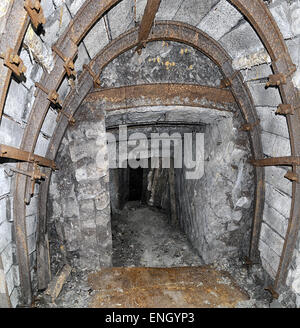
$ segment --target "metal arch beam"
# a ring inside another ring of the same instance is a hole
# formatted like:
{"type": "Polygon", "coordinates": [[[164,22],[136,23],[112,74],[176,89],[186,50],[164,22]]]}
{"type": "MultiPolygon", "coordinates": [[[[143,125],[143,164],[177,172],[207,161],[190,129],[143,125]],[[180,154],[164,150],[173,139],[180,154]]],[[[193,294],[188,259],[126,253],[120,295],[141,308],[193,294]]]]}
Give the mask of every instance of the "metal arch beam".
{"type": "MultiPolygon", "coordinates": [[[[231,59],[220,45],[204,33],[199,30],[184,23],[167,21],[169,22],[157,22],[149,38],[149,42],[161,40],[171,41],[175,41],[187,44],[204,53],[214,61],[224,73],[224,77],[231,78],[234,76],[231,89],[234,97],[247,122],[252,123],[257,122],[257,117],[250,93],[244,84],[241,74],[236,74],[231,65],[231,59]]],[[[105,66],[119,55],[137,46],[138,44],[138,29],[133,29],[114,40],[95,57],[90,64],[90,68],[97,74],[101,72],[105,66]]],[[[256,168],[257,189],[256,190],[256,203],[253,234],[257,234],[252,238],[250,252],[253,259],[257,256],[258,240],[261,222],[264,200],[264,171],[260,168],[256,168]]],[[[87,95],[92,90],[94,79],[89,73],[89,69],[85,69],[78,80],[78,93],[72,91],[67,97],[63,106],[66,112],[73,115],[87,95]]],[[[46,201],[49,184],[42,184],[40,192],[40,200],[39,253],[43,254],[47,253],[46,249],[47,245],[46,238],[46,201]]],[[[68,125],[67,119],[62,117],[54,133],[46,156],[51,159],[55,158],[60,144],[68,125]]],[[[256,158],[262,158],[262,150],[259,127],[255,127],[250,133],[250,137],[253,153],[256,158]]],[[[46,282],[48,264],[44,259],[38,257],[40,262],[38,266],[42,283],[46,282]]]]}
{"type": "MultiPolygon", "coordinates": [[[[282,35],[272,15],[267,7],[262,0],[248,1],[250,0],[227,0],[235,6],[241,13],[245,15],[252,25],[254,29],[260,37],[272,60],[272,66],[275,74],[283,74],[288,76],[287,83],[279,86],[281,96],[284,104],[292,105],[295,109],[300,107],[300,97],[292,81],[292,76],[290,73],[294,68],[292,60],[282,35]]],[[[293,184],[291,209],[288,227],[276,277],[274,286],[275,290],[285,284],[289,268],[299,233],[300,227],[300,184],[294,180],[293,184]]],[[[290,136],[291,150],[291,156],[300,156],[300,112],[298,109],[293,116],[288,115],[286,116],[290,136]]],[[[293,166],[293,173],[300,175],[300,166],[293,166]]]]}
{"type": "MultiPolygon", "coordinates": [[[[290,59],[290,55],[286,50],[285,44],[282,36],[278,29],[274,20],[265,4],[260,0],[253,1],[237,0],[228,0],[240,10],[247,18],[251,22],[260,21],[260,31],[254,24],[254,28],[261,37],[266,47],[272,55],[272,59],[280,59],[274,67],[279,71],[280,65],[283,66],[282,72],[290,67],[286,65],[287,58],[290,59]],[[267,33],[265,33],[264,29],[272,26],[274,31],[275,39],[267,33]],[[258,5],[262,8],[262,14],[254,13],[252,9],[258,5]],[[280,50],[273,53],[273,48],[278,46],[279,43],[280,50]]],[[[70,48],[69,54],[75,55],[75,51],[72,46],[74,42],[78,44],[82,40],[89,30],[103,14],[120,1],[106,0],[102,1],[94,0],[87,0],[75,17],[70,23],[64,34],[59,40],[57,44],[62,48],[66,49],[70,48]]],[[[30,122],[33,121],[28,127],[23,139],[23,145],[27,140],[27,145],[25,150],[34,150],[38,136],[50,104],[38,98],[33,107],[30,122]]],[[[26,180],[20,178],[18,182],[18,189],[14,192],[14,202],[21,201],[14,213],[23,220],[25,219],[25,209],[22,205],[26,188],[26,180]]],[[[293,200],[290,223],[289,231],[295,231],[297,227],[296,223],[299,216],[299,211],[294,211],[295,203],[295,197],[300,200],[300,194],[297,186],[294,183],[293,190],[293,200]]],[[[59,62],[55,69],[55,75],[49,77],[45,74],[41,81],[47,80],[46,86],[52,84],[58,88],[59,80],[65,71],[59,66],[59,62]]],[[[282,95],[287,100],[292,99],[295,95],[295,89],[293,85],[289,83],[289,86],[281,87],[282,95]]],[[[299,123],[299,119],[293,124],[289,124],[290,135],[296,134],[296,127],[300,134],[299,123]]],[[[292,238],[287,244],[283,253],[290,249],[296,238],[292,238]]],[[[284,279],[282,276],[277,278],[277,284],[284,283],[284,279]]],[[[282,263],[282,268],[286,268],[289,262],[285,260],[282,263]]],[[[296,105],[300,102],[295,99],[296,105]]]]}
{"type": "Polygon", "coordinates": [[[139,43],[136,50],[138,52],[140,52],[143,47],[144,47],[149,35],[154,22],[155,17],[160,5],[161,1],[162,0],[148,0],[145,9],[139,29],[139,43]]]}
{"type": "Polygon", "coordinates": [[[230,90],[220,88],[189,84],[157,83],[159,84],[145,84],[103,89],[96,90],[88,94],[84,101],[96,106],[100,106],[107,111],[112,111],[116,110],[133,108],[141,106],[154,106],[159,105],[168,106],[172,106],[176,105],[181,106],[198,107],[209,108],[222,111],[232,111],[236,109],[236,102],[230,90]]]}
{"type": "MultiPolygon", "coordinates": [[[[30,21],[28,14],[25,10],[23,1],[14,1],[10,10],[7,20],[6,25],[10,27],[6,32],[0,39],[0,54],[5,52],[12,47],[14,55],[18,53],[23,39],[28,26],[30,21]]],[[[3,65],[0,59],[0,123],[2,116],[3,112],[6,98],[10,82],[12,71],[3,65]]]]}

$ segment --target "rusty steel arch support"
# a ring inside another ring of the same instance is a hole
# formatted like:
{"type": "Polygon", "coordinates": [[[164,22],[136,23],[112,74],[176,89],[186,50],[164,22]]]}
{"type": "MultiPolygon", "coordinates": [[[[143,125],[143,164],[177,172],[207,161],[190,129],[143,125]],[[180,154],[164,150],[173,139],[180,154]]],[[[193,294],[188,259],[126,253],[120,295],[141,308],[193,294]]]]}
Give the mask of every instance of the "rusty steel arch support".
{"type": "MultiPolygon", "coordinates": [[[[294,108],[298,108],[293,116],[287,115],[287,123],[290,135],[291,151],[292,156],[300,156],[300,113],[299,109],[300,103],[300,98],[298,90],[294,86],[291,73],[294,69],[294,65],[283,37],[272,15],[262,0],[251,1],[245,0],[227,0],[231,3],[243,14],[244,14],[252,25],[254,29],[260,37],[272,60],[272,67],[275,74],[283,74],[287,79],[286,83],[279,86],[280,93],[284,104],[292,105],[294,108]]],[[[276,277],[274,288],[276,289],[285,284],[290,263],[292,258],[300,228],[300,183],[293,181],[292,202],[289,222],[279,266],[276,277]]],[[[300,175],[300,167],[293,165],[293,172],[300,175]]]]}
{"type": "MultiPolygon", "coordinates": [[[[175,41],[183,43],[193,47],[206,55],[216,63],[222,71],[225,78],[231,79],[231,89],[233,96],[241,111],[246,122],[252,124],[258,120],[256,112],[251,96],[246,86],[243,81],[241,74],[234,71],[231,64],[231,59],[220,45],[207,35],[199,30],[193,27],[183,23],[167,21],[168,22],[156,22],[148,41],[149,42],[165,40],[168,41],[175,41]]],[[[90,63],[90,68],[99,75],[105,66],[118,56],[138,45],[138,29],[133,29],[113,41],[100,52],[90,63]]],[[[47,192],[49,187],[50,175],[46,183],[41,186],[40,196],[39,235],[39,243],[38,265],[40,281],[40,288],[45,288],[49,276],[48,261],[39,254],[44,255],[47,251],[46,208],[47,192]]],[[[258,256],[258,244],[264,200],[264,172],[262,168],[256,168],[256,179],[257,179],[255,216],[253,227],[253,233],[250,250],[250,256],[254,261],[258,256]]],[[[82,102],[93,87],[93,77],[89,74],[89,70],[86,68],[81,75],[78,82],[78,93],[72,90],[64,102],[64,111],[70,115],[74,115],[82,102]]],[[[62,139],[68,126],[68,121],[65,117],[61,117],[49,145],[46,157],[51,159],[55,158],[62,139]]],[[[252,147],[252,151],[255,158],[262,158],[262,148],[260,136],[260,129],[257,125],[250,133],[250,138],[252,147]]]]}
{"type": "MultiPolygon", "coordinates": [[[[254,28],[261,38],[273,61],[273,68],[275,72],[289,72],[291,68],[291,59],[282,36],[273,18],[268,9],[262,0],[249,1],[247,0],[227,0],[231,3],[250,21],[254,28]]],[[[57,43],[58,48],[65,50],[68,55],[74,57],[77,49],[73,46],[79,43],[102,15],[112,7],[121,1],[105,0],[101,1],[95,0],[87,0],[74,18],[70,23],[64,34],[57,43]]],[[[293,183],[293,198],[290,221],[285,244],[281,259],[280,267],[278,271],[275,287],[284,284],[289,264],[295,244],[300,224],[299,211],[300,213],[300,192],[298,184],[293,183]]],[[[23,138],[22,147],[24,150],[33,151],[35,147],[38,136],[49,107],[49,102],[39,95],[35,102],[30,115],[30,121],[23,138]]],[[[28,253],[22,247],[22,243],[17,239],[17,248],[20,265],[24,267],[19,269],[21,274],[22,299],[25,304],[29,304],[31,300],[30,283],[30,275],[26,270],[26,263],[28,260],[28,253]]],[[[17,188],[14,192],[15,209],[14,210],[14,217],[19,218],[17,224],[20,230],[24,227],[25,217],[25,207],[23,203],[26,190],[26,179],[18,175],[16,183],[17,188]]],[[[58,89],[59,83],[65,74],[62,63],[56,57],[56,65],[52,75],[44,74],[41,80],[46,87],[53,86],[51,89],[58,89]]],[[[291,139],[291,143],[293,155],[299,155],[300,141],[299,143],[300,124],[299,113],[297,113],[295,120],[292,121],[290,117],[287,118],[291,139]],[[294,145],[297,140],[297,146],[294,145]]],[[[299,107],[299,101],[295,87],[289,79],[285,86],[279,86],[284,103],[289,104],[296,104],[295,108],[299,107]]],[[[1,95],[6,97],[7,90],[4,90],[1,95]]],[[[20,36],[15,34],[14,38],[20,36]]],[[[293,171],[297,172],[295,166],[293,171]]],[[[26,235],[26,231],[21,233],[26,235]]]]}
{"type": "MultiPolygon", "coordinates": [[[[5,35],[1,36],[0,43],[0,55],[1,53],[5,54],[11,48],[13,54],[18,54],[26,31],[29,24],[29,17],[27,13],[24,8],[24,3],[21,1],[14,1],[9,10],[10,11],[8,17],[6,24],[9,28],[5,35]]],[[[12,71],[0,63],[0,123],[2,116],[4,107],[7,94],[8,91],[12,73],[12,71]]]]}

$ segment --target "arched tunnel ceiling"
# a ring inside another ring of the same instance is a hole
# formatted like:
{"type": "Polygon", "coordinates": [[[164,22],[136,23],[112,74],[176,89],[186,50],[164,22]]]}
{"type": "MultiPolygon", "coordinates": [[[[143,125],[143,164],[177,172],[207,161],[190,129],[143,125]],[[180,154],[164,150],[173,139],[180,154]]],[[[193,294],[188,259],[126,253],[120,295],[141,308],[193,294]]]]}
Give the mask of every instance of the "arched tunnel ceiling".
{"type": "MultiPolygon", "coordinates": [[[[284,73],[288,75],[288,83],[279,87],[283,103],[299,107],[299,100],[290,76],[292,65],[288,51],[281,34],[274,20],[260,0],[253,2],[233,0],[209,1],[200,2],[194,0],[178,1],[162,0],[155,20],[176,20],[188,23],[202,30],[219,42],[233,59],[233,65],[237,69],[272,61],[272,68],[275,73],[284,73]]],[[[102,49],[122,34],[135,27],[137,31],[144,12],[146,1],[137,1],[136,14],[133,0],[114,1],[70,1],[66,3],[67,10],[57,10],[62,4],[61,0],[56,0],[49,6],[44,5],[47,22],[44,26],[45,32],[41,37],[47,47],[43,51],[49,51],[52,44],[57,40],[56,44],[66,56],[75,57],[78,45],[78,55],[75,64],[76,70],[82,73],[74,89],[70,89],[61,60],[57,55],[49,67],[53,71],[35,74],[35,79],[50,90],[58,90],[63,99],[70,92],[64,103],[67,112],[75,110],[91,89],[93,84],[92,78],[86,70],[82,70],[82,65],[88,62],[102,49]],[[82,83],[84,78],[88,83],[82,83]]],[[[49,137],[62,133],[50,122],[55,122],[56,112],[49,110],[49,102],[42,91],[38,91],[35,100],[28,104],[32,107],[30,114],[20,117],[20,121],[26,117],[26,127],[23,135],[18,131],[21,139],[17,142],[13,141],[14,145],[31,152],[37,150],[44,133],[39,132],[51,124],[49,137]]],[[[280,269],[277,276],[277,284],[284,282],[299,225],[299,203],[294,201],[300,197],[298,184],[293,182],[293,199],[289,229],[281,259],[280,269]]],[[[29,186],[24,176],[18,175],[16,181],[18,188],[15,194],[14,202],[21,205],[15,208],[16,225],[24,228],[25,210],[22,202],[29,186]]],[[[300,153],[299,116],[297,112],[293,117],[287,116],[287,120],[291,142],[291,154],[297,157],[300,153]]],[[[224,60],[221,66],[227,77],[233,77],[233,87],[238,92],[242,79],[233,75],[232,67],[224,60]]],[[[23,28],[11,31],[17,35],[12,45],[17,51],[20,47],[20,34],[24,33],[29,20],[19,8],[23,15],[23,28]]],[[[217,85],[221,76],[214,70],[214,79],[210,81],[204,79],[207,85],[217,85]]],[[[58,145],[49,144],[47,156],[55,157],[58,145]]],[[[113,85],[113,81],[104,75],[114,70],[103,71],[102,81],[108,86],[113,85]]],[[[252,112],[249,117],[246,113],[246,122],[254,124],[257,120],[257,114],[252,112]]],[[[6,116],[2,123],[2,134],[11,129],[6,116]]],[[[25,247],[25,256],[18,259],[24,270],[28,266],[25,247]]],[[[60,116],[63,132],[68,124],[65,116],[60,116]]],[[[134,54],[133,49],[122,55],[124,65],[128,56],[134,54]]],[[[201,63],[211,68],[210,77],[214,69],[203,56],[201,63]]],[[[96,72],[101,66],[95,67],[95,61],[89,66],[96,72]]],[[[16,236],[21,240],[25,240],[26,236],[22,232],[16,236]]],[[[0,45],[1,52],[7,44],[1,40],[0,45]]],[[[250,85],[250,91],[255,94],[256,85],[250,85]]],[[[27,170],[31,167],[23,163],[20,168],[27,170]]],[[[299,174],[299,169],[294,164],[293,172],[299,174]]],[[[29,291],[28,281],[21,281],[25,286],[29,291]]],[[[289,34],[290,30],[283,30],[285,38],[289,34]]],[[[254,133],[259,133],[259,129],[255,128],[252,138],[256,138],[254,133]]],[[[156,21],[153,28],[159,30],[159,25],[156,21]]],[[[182,38],[189,42],[187,35],[183,33],[182,38]]],[[[6,140],[9,144],[13,140],[5,135],[6,140]]],[[[188,78],[198,80],[195,76],[189,74],[188,78]]],[[[103,53],[103,64],[108,53],[103,53]]],[[[261,153],[261,149],[254,149],[254,152],[261,153]]],[[[240,106],[249,106],[241,101],[240,106]]],[[[133,73],[131,81],[136,79],[133,73]]],[[[43,194],[40,201],[45,201],[43,194]]],[[[148,44],[150,53],[152,45],[148,44]]],[[[157,47],[157,41],[152,47],[157,47]]],[[[55,136],[59,141],[61,136],[55,136]]],[[[117,82],[120,68],[116,77],[117,82]]],[[[140,58],[144,58],[145,51],[140,58]]],[[[15,84],[12,80],[11,87],[15,84]]],[[[124,45],[124,51],[128,50],[124,45]]],[[[46,154],[44,149],[42,155],[46,154]]]]}

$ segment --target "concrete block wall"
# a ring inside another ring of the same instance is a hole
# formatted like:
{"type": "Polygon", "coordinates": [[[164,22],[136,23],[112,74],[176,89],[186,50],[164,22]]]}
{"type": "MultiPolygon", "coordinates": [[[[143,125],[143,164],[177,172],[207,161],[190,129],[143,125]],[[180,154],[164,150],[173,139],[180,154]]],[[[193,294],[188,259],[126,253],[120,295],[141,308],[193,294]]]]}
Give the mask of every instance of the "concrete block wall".
{"type": "MultiPolygon", "coordinates": [[[[58,153],[57,160],[60,170],[53,174],[51,181],[50,192],[48,204],[49,226],[49,231],[55,230],[60,239],[50,238],[50,247],[51,253],[53,256],[60,245],[64,246],[72,265],[76,268],[95,270],[101,267],[111,265],[112,240],[110,222],[109,176],[107,147],[106,143],[104,114],[99,110],[95,118],[90,112],[90,119],[87,118],[88,107],[82,109],[82,116],[77,117],[77,123],[74,127],[70,127],[58,153]],[[76,254],[78,258],[73,258],[68,254],[76,254]]],[[[59,263],[52,263],[52,268],[56,268],[59,263]]]]}
{"type": "Polygon", "coordinates": [[[254,177],[253,167],[246,162],[250,155],[250,147],[245,133],[237,131],[240,123],[232,118],[227,118],[213,124],[206,126],[205,139],[204,176],[200,179],[190,180],[186,178],[186,169],[176,170],[176,179],[177,215],[184,230],[195,248],[207,264],[215,262],[222,258],[238,257],[247,254],[253,213],[254,177]]]}

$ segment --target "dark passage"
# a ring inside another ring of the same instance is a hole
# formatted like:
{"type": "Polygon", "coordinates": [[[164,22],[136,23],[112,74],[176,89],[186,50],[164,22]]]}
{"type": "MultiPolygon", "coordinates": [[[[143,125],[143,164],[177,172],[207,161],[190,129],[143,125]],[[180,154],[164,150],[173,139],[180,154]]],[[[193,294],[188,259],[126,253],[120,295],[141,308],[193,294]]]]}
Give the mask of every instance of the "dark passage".
{"type": "Polygon", "coordinates": [[[142,200],[143,186],[143,168],[140,168],[140,167],[136,169],[129,168],[129,201],[140,201],[142,200]]]}

